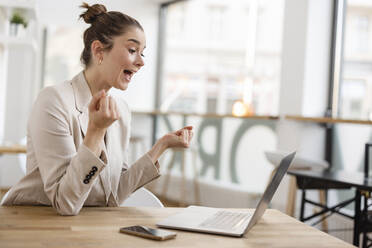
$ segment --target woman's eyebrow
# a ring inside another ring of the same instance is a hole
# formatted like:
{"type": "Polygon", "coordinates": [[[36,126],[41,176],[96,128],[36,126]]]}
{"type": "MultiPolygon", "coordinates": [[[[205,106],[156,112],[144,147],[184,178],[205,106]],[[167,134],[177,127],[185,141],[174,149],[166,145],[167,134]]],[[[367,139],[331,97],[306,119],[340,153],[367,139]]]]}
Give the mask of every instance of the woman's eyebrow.
{"type": "MultiPolygon", "coordinates": [[[[135,39],[131,38],[129,39],[128,40],[128,41],[133,42],[140,46],[141,44],[141,42],[135,39]]],[[[146,48],[145,46],[144,48],[146,48]]]]}

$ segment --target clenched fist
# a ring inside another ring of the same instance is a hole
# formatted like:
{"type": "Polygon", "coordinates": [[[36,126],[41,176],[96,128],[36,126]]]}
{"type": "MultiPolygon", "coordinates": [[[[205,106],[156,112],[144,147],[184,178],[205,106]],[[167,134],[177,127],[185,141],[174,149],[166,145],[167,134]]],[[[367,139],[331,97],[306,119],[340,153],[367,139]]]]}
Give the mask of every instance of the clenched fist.
{"type": "Polygon", "coordinates": [[[98,129],[107,129],[112,123],[120,118],[120,116],[115,100],[111,96],[107,96],[105,91],[103,90],[94,95],[89,105],[89,126],[98,129]]]}
{"type": "Polygon", "coordinates": [[[102,147],[100,145],[103,140],[105,134],[107,129],[112,123],[120,118],[120,116],[115,100],[111,96],[107,96],[105,91],[103,90],[94,95],[89,105],[89,120],[88,127],[86,135],[84,139],[84,143],[92,152],[98,156],[101,154],[102,147]]]}

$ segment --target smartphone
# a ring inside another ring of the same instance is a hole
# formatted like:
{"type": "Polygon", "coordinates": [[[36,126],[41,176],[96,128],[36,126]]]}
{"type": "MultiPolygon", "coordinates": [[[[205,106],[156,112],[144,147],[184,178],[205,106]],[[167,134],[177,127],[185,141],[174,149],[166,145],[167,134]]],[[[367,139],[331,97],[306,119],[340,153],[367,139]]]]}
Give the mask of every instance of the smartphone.
{"type": "Polygon", "coordinates": [[[134,226],[124,227],[120,228],[120,232],[145,238],[157,240],[166,240],[171,239],[176,237],[176,233],[158,229],[148,228],[150,227],[141,226],[137,225],[139,226],[134,226]]]}

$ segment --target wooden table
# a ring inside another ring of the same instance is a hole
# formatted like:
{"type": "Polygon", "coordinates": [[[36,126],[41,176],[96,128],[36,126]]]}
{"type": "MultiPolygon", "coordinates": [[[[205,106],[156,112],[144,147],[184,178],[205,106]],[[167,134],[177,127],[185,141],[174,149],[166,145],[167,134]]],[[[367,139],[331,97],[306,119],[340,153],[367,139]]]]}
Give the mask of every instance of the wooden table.
{"type": "Polygon", "coordinates": [[[161,242],[140,238],[119,233],[119,227],[134,225],[146,225],[154,228],[156,222],[172,214],[179,212],[183,208],[132,208],[128,207],[114,208],[84,208],[78,216],[59,216],[51,207],[0,207],[0,247],[78,247],[195,247],[205,248],[210,247],[281,247],[354,247],[347,243],[300,222],[276,210],[268,209],[261,220],[242,238],[227,237],[216,235],[177,231],[176,239],[161,242]]]}
{"type": "Polygon", "coordinates": [[[6,154],[11,154],[26,153],[26,146],[20,145],[9,145],[11,146],[0,145],[0,155],[3,154],[8,153],[6,154]]]}
{"type": "MultiPolygon", "coordinates": [[[[0,145],[0,157],[5,154],[14,154],[27,153],[26,146],[22,145],[15,144],[17,145],[0,145]]],[[[0,187],[0,201],[2,198],[9,189],[9,187],[0,187]]]]}

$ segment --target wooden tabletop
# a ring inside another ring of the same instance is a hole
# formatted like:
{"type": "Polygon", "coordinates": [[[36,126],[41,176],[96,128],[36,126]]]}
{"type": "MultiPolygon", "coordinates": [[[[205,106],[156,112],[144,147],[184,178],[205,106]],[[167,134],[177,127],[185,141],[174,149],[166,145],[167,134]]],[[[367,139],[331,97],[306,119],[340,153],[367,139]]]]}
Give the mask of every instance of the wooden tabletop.
{"type": "Polygon", "coordinates": [[[135,225],[144,225],[155,228],[155,223],[172,214],[179,212],[182,208],[132,208],[128,207],[114,208],[84,208],[78,216],[59,216],[51,207],[0,207],[0,247],[101,247],[200,247],[204,248],[213,247],[297,247],[354,247],[347,243],[300,222],[276,210],[268,209],[261,220],[243,238],[227,237],[216,235],[177,231],[177,236],[174,240],[160,241],[154,241],[119,233],[119,227],[135,225]]]}
{"type": "Polygon", "coordinates": [[[0,145],[0,154],[10,153],[10,154],[27,153],[26,148],[26,146],[20,145],[0,145]]]}

